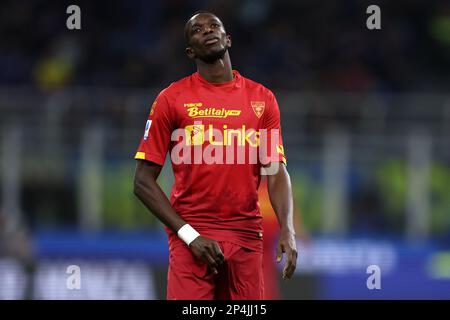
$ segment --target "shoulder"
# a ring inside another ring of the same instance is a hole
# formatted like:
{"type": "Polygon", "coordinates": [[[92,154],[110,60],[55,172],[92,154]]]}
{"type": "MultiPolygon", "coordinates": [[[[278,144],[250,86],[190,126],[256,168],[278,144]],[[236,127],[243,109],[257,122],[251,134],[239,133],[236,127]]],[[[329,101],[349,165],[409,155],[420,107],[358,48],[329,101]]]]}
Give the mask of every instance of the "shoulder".
{"type": "Polygon", "coordinates": [[[181,93],[186,91],[186,89],[190,87],[192,82],[192,74],[181,79],[171,83],[170,85],[161,90],[158,96],[163,97],[169,100],[176,99],[181,93]]]}
{"type": "Polygon", "coordinates": [[[266,97],[272,99],[274,98],[274,93],[268,88],[262,84],[249,78],[242,76],[243,79],[247,90],[251,91],[260,95],[263,97],[266,97]]]}

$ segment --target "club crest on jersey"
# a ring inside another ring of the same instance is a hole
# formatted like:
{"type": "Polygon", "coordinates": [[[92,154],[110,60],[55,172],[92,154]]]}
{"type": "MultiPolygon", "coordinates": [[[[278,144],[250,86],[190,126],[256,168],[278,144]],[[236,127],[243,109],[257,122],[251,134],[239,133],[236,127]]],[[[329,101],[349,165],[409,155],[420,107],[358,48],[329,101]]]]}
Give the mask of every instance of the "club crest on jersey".
{"type": "Polygon", "coordinates": [[[254,112],[257,117],[259,118],[263,115],[265,108],[265,102],[263,101],[251,101],[251,105],[254,112]]]}
{"type": "Polygon", "coordinates": [[[145,128],[144,139],[145,140],[149,139],[148,138],[149,131],[151,126],[152,120],[147,120],[145,128]]]}

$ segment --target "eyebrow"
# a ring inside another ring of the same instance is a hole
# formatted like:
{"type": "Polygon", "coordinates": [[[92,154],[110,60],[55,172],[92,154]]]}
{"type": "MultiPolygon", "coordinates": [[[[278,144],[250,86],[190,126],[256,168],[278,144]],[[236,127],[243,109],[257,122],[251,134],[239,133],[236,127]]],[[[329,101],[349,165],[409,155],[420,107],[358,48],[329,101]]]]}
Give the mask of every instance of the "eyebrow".
{"type": "MultiPolygon", "coordinates": [[[[213,17],[209,19],[208,22],[214,22],[220,24],[221,24],[219,20],[217,18],[213,17]]],[[[191,25],[191,29],[195,27],[198,27],[202,25],[198,23],[195,23],[191,25]]]]}

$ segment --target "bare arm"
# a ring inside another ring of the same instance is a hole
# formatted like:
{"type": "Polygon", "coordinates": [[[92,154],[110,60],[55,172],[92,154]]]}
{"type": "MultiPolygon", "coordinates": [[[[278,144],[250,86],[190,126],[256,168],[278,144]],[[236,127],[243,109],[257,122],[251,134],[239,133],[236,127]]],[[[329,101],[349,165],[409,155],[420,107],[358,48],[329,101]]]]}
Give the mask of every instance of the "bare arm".
{"type": "Polygon", "coordinates": [[[169,200],[156,181],[162,169],[162,166],[145,161],[138,160],[137,162],[134,179],[134,193],[155,216],[175,233],[186,223],[174,210],[170,204],[169,200]]]}
{"type": "Polygon", "coordinates": [[[281,261],[283,253],[285,253],[286,260],[282,275],[284,279],[290,279],[296,269],[297,253],[293,215],[293,201],[291,183],[289,175],[284,164],[276,163],[272,163],[268,169],[274,173],[268,175],[268,191],[271,203],[277,217],[280,227],[280,239],[277,248],[277,262],[281,261]],[[278,170],[271,170],[279,166],[278,170]]]}
{"type": "MultiPolygon", "coordinates": [[[[180,228],[187,223],[175,211],[171,205],[169,200],[156,181],[161,171],[162,166],[146,161],[138,160],[136,167],[134,179],[134,193],[153,214],[176,234],[180,228]]],[[[214,273],[217,273],[217,268],[224,260],[223,255],[216,241],[200,236],[190,243],[189,247],[195,256],[204,260],[209,266],[214,273]]]]}

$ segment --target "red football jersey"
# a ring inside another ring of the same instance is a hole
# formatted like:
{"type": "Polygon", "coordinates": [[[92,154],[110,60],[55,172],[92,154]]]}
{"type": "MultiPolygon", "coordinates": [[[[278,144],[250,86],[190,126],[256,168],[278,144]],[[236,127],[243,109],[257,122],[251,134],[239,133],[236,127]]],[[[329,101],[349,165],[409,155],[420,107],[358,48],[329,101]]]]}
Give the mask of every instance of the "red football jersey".
{"type": "MultiPolygon", "coordinates": [[[[134,159],[141,159],[163,165],[168,151],[170,155],[175,179],[170,198],[172,206],[179,215],[202,235],[220,241],[228,241],[253,250],[262,250],[262,219],[258,202],[258,188],[260,181],[260,167],[269,161],[286,163],[281,135],[279,107],[273,93],[262,85],[240,75],[237,71],[233,71],[234,78],[231,82],[216,84],[208,82],[197,72],[172,84],[160,92],[152,106],[143,137],[134,159]]],[[[169,246],[177,245],[183,242],[167,227],[169,238],[169,246]]]]}

